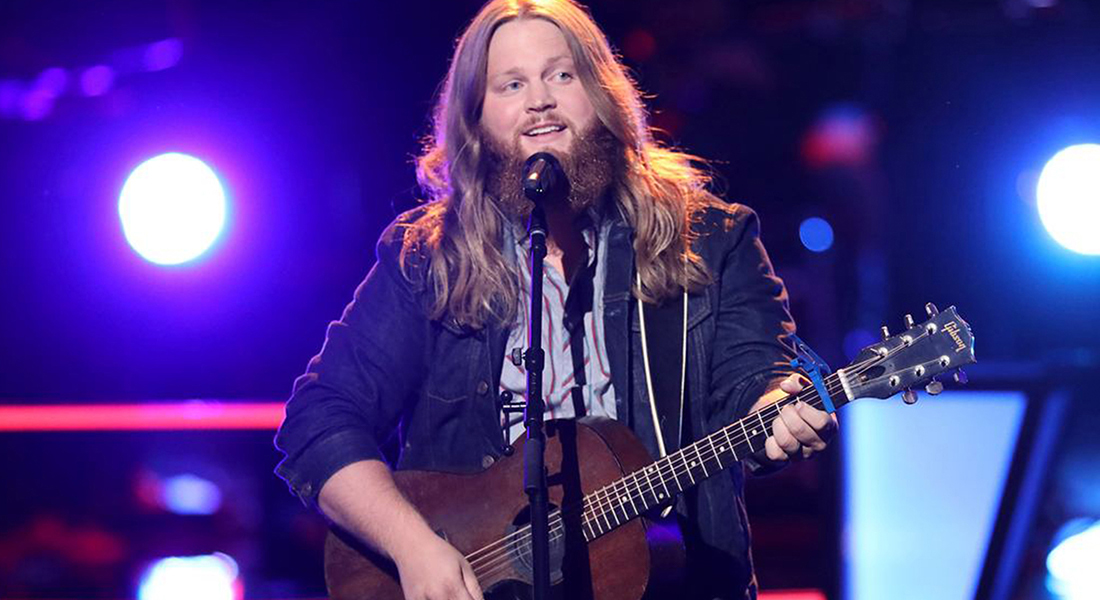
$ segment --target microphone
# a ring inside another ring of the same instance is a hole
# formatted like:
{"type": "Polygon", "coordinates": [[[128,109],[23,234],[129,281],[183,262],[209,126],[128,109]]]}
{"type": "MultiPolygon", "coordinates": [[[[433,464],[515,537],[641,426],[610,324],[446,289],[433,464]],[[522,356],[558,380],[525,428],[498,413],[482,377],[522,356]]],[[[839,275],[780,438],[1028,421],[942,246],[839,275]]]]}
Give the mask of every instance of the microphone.
{"type": "Polygon", "coordinates": [[[558,159],[552,154],[545,152],[539,152],[530,156],[525,163],[523,174],[523,190],[526,197],[537,206],[541,206],[546,202],[563,200],[568,196],[570,184],[558,159]]]}

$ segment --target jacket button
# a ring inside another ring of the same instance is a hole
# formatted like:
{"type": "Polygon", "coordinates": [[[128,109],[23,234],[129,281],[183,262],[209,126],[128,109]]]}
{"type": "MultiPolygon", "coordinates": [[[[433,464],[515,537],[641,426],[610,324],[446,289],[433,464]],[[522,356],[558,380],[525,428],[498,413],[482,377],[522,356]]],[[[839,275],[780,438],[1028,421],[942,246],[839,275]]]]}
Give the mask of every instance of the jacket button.
{"type": "Polygon", "coordinates": [[[477,385],[476,391],[478,395],[484,395],[488,392],[489,388],[489,384],[484,380],[480,380],[477,385]]]}
{"type": "Polygon", "coordinates": [[[482,459],[481,463],[483,467],[487,469],[494,464],[495,460],[494,456],[489,455],[485,455],[482,459]]]}

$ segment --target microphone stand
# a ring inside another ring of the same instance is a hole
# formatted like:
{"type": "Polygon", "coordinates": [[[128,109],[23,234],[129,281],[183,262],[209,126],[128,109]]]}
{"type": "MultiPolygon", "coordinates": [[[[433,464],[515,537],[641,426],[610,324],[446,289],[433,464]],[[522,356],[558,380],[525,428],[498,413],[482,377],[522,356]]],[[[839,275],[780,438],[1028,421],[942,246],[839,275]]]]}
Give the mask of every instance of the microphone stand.
{"type": "Polygon", "coordinates": [[[528,348],[524,354],[526,372],[527,402],[525,414],[527,441],[524,447],[524,489],[529,498],[530,512],[533,584],[534,600],[545,600],[549,599],[550,579],[548,508],[549,504],[545,460],[544,401],[542,387],[542,378],[545,354],[542,345],[542,308],[544,259],[546,255],[547,227],[545,213],[540,202],[536,202],[528,223],[531,267],[531,299],[528,340],[528,348]]]}

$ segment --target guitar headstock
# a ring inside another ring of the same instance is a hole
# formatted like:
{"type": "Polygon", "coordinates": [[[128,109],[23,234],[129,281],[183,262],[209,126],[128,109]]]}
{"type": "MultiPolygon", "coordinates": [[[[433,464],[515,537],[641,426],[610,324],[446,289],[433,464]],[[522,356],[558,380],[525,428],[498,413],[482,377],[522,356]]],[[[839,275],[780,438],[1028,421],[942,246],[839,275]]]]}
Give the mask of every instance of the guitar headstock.
{"type": "Polygon", "coordinates": [[[966,378],[961,367],[975,362],[974,339],[969,326],[958,314],[954,306],[940,312],[930,303],[925,306],[930,319],[917,325],[909,314],[905,319],[906,329],[898,334],[886,336],[882,341],[864,348],[844,371],[851,399],[868,397],[887,398],[903,391],[903,399],[910,404],[916,401],[916,392],[910,388],[925,385],[929,394],[938,394],[944,386],[935,377],[949,371],[955,371],[955,381],[966,384],[966,378]]]}

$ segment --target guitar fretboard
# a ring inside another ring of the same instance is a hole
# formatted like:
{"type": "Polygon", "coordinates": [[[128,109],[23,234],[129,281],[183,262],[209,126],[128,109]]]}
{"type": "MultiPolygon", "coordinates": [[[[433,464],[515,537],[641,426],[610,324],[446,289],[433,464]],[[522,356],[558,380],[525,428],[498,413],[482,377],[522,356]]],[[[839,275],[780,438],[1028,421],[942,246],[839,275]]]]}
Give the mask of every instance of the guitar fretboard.
{"type": "MultiPolygon", "coordinates": [[[[770,434],[769,425],[784,406],[800,401],[820,408],[821,402],[815,388],[809,388],[798,394],[788,396],[717,431],[712,434],[610,484],[584,497],[581,525],[586,540],[590,541],[655,508],[669,503],[674,497],[750,455],[761,450],[770,434]]],[[[845,396],[838,373],[825,378],[825,383],[835,406],[839,407],[851,400],[845,396]]],[[[562,518],[559,510],[551,516],[551,527],[559,526],[562,518]]],[[[566,514],[570,513],[573,507],[565,507],[566,514]]]]}

